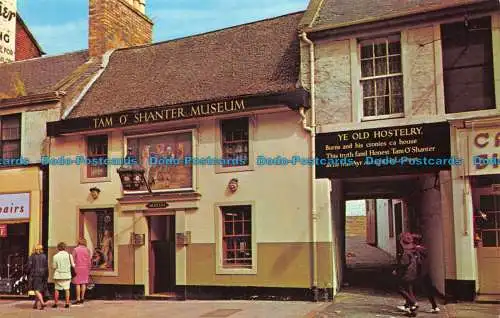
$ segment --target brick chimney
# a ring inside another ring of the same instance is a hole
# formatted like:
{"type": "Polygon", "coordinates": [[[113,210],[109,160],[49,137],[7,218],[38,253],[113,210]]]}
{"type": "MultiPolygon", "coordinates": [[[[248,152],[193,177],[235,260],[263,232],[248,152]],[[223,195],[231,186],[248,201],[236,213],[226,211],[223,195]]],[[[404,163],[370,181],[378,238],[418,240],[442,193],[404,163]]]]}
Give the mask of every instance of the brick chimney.
{"type": "Polygon", "coordinates": [[[107,51],[113,49],[147,44],[152,42],[152,33],[153,23],[145,14],[145,0],[89,0],[89,52],[90,56],[101,56],[107,51]]]}

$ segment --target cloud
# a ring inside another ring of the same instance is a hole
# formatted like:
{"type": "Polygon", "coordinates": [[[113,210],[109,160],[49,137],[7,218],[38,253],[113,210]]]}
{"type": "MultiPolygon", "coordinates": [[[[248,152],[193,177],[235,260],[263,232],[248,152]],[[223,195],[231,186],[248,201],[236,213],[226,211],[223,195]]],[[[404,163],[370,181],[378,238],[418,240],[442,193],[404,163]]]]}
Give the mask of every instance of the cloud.
{"type": "Polygon", "coordinates": [[[88,25],[88,19],[84,19],[61,24],[32,25],[30,29],[41,46],[43,50],[51,55],[75,51],[85,49],[87,49],[88,25]]]}

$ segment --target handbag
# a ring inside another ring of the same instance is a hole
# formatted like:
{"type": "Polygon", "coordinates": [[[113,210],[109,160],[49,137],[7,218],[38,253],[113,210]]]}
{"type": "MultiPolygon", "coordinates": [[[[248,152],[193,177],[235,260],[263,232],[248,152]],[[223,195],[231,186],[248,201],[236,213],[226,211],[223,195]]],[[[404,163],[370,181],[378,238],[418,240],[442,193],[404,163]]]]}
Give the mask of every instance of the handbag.
{"type": "Polygon", "coordinates": [[[68,252],[68,256],[70,261],[71,277],[72,278],[73,278],[77,275],[76,272],[75,268],[74,267],[71,263],[71,257],[69,253],[68,252]]]}

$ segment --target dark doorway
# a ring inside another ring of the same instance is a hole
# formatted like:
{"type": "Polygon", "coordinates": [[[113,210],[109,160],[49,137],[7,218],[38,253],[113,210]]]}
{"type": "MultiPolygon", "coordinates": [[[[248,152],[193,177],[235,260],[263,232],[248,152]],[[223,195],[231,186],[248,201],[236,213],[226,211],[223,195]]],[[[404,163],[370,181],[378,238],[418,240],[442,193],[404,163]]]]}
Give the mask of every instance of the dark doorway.
{"type": "Polygon", "coordinates": [[[25,271],[24,269],[29,255],[29,222],[24,223],[6,224],[2,225],[3,229],[2,229],[4,236],[0,237],[0,293],[15,294],[22,294],[27,292],[27,282],[24,275],[25,271]]]}
{"type": "MultiPolygon", "coordinates": [[[[400,240],[399,239],[399,237],[403,230],[402,227],[403,217],[402,212],[403,214],[402,207],[402,202],[398,202],[394,204],[394,208],[395,228],[396,239],[400,240]]],[[[396,244],[397,251],[397,255],[401,255],[402,253],[402,248],[400,244],[396,244]]]]}
{"type": "Polygon", "coordinates": [[[151,247],[150,252],[150,285],[151,293],[167,293],[175,291],[176,282],[175,253],[176,253],[175,232],[175,215],[167,215],[165,216],[153,216],[149,217],[149,234],[151,247]]]}

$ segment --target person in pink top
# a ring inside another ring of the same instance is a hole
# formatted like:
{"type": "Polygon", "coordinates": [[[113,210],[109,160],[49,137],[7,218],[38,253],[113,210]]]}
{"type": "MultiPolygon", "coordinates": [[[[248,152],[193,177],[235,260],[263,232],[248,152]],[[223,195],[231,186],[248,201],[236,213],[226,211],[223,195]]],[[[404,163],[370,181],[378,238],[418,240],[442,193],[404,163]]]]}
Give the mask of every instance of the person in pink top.
{"type": "Polygon", "coordinates": [[[76,301],[73,303],[77,305],[84,303],[86,288],[89,282],[89,278],[91,266],[91,255],[90,251],[87,247],[87,241],[83,238],[78,240],[78,245],[73,251],[73,259],[74,257],[76,275],[73,279],[73,283],[76,287],[76,301]]]}

